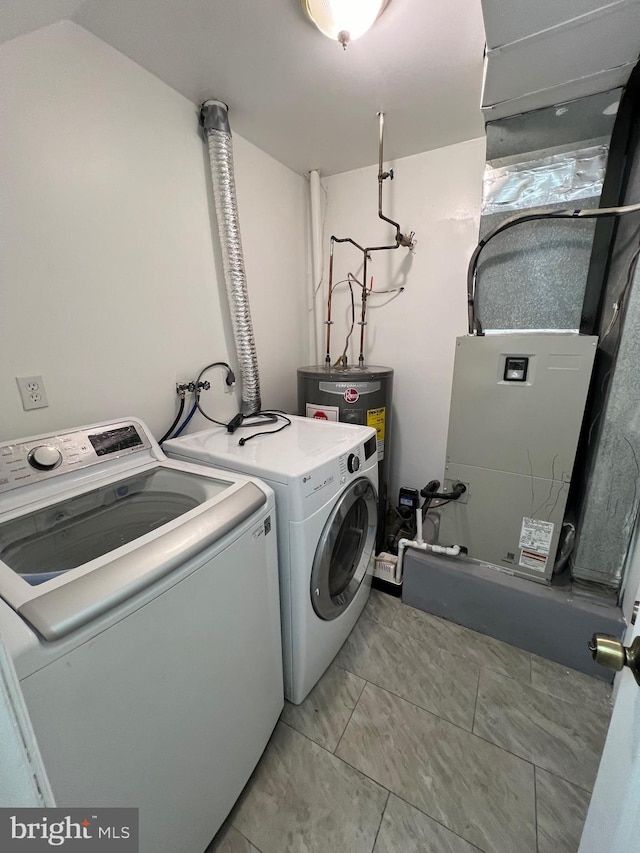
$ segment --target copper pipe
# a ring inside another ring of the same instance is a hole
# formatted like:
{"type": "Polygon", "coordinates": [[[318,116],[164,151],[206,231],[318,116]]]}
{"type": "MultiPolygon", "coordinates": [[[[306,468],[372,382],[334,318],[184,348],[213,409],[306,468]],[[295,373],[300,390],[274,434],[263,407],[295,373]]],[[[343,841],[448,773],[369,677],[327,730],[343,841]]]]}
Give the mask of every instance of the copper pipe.
{"type": "Polygon", "coordinates": [[[367,262],[368,256],[366,251],[364,255],[363,273],[361,310],[360,331],[360,348],[358,360],[358,367],[364,367],[364,356],[363,352],[364,348],[364,343],[366,319],[367,285],[367,262]]]}
{"type": "Polygon", "coordinates": [[[414,232],[405,235],[401,232],[399,224],[385,215],[382,209],[382,182],[388,178],[393,179],[393,170],[383,172],[384,113],[379,111],[379,134],[378,215],[380,219],[395,227],[396,231],[394,244],[381,246],[363,247],[351,238],[338,238],[332,235],[331,240],[329,275],[329,288],[327,304],[326,364],[331,366],[330,345],[331,313],[333,282],[333,256],[335,243],[350,243],[356,248],[363,253],[363,275],[360,329],[360,347],[358,361],[360,367],[364,367],[364,351],[367,301],[368,294],[367,287],[367,265],[370,260],[370,252],[393,250],[403,246],[409,248],[413,246],[414,232]]]}
{"type": "Polygon", "coordinates": [[[332,236],[331,240],[338,243],[343,243],[347,242],[352,244],[358,249],[363,252],[369,251],[361,246],[351,238],[339,238],[332,236]]]}
{"type": "Polygon", "coordinates": [[[387,222],[396,228],[396,249],[400,244],[400,239],[401,235],[399,222],[398,223],[384,215],[382,211],[382,182],[388,177],[393,178],[393,171],[387,172],[383,172],[383,149],[384,127],[384,112],[378,112],[379,122],[379,162],[378,185],[378,214],[379,218],[387,222]]]}

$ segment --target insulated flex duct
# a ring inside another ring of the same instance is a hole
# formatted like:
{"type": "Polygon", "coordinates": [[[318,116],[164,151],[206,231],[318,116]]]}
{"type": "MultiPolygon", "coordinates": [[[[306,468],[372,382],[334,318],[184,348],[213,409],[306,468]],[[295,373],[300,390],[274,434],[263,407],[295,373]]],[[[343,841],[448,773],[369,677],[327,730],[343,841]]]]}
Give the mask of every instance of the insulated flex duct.
{"type": "Polygon", "coordinates": [[[261,409],[260,389],[257,358],[250,311],[237,206],[233,160],[232,140],[226,103],[216,100],[206,100],[201,109],[201,123],[208,146],[212,180],[226,287],[242,384],[241,414],[248,415],[256,413],[261,409]]]}

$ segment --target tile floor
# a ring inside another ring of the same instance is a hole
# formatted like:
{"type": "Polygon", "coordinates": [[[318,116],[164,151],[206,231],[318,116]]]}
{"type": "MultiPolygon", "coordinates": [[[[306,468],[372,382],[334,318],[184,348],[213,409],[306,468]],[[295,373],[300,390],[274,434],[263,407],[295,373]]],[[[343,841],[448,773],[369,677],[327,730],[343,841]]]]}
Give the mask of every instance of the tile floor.
{"type": "Polygon", "coordinates": [[[399,600],[374,590],[366,609],[334,663],[301,706],[287,704],[262,759],[228,821],[206,853],[476,853],[576,853],[610,715],[610,691],[608,685],[465,628],[403,605],[399,600]]]}

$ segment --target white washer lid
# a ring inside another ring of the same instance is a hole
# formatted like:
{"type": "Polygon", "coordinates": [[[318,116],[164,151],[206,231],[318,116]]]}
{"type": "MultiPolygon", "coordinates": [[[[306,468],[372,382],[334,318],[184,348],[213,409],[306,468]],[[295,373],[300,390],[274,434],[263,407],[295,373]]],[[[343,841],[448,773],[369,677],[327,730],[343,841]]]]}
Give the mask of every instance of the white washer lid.
{"type": "Polygon", "coordinates": [[[220,466],[279,482],[286,482],[296,479],[345,453],[352,452],[369,439],[376,436],[376,430],[370,427],[339,422],[318,421],[310,418],[288,415],[292,424],[274,435],[260,435],[240,447],[239,440],[257,432],[275,429],[275,425],[256,424],[252,427],[244,427],[231,434],[223,427],[216,427],[164,442],[163,449],[167,455],[220,466]]]}

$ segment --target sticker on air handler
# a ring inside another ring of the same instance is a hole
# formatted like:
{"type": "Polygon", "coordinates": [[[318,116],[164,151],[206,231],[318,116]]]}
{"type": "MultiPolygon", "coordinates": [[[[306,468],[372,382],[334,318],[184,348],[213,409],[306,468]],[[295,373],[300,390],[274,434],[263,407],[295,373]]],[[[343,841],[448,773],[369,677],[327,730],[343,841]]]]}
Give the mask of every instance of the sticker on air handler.
{"type": "Polygon", "coordinates": [[[551,544],[554,528],[554,523],[524,517],[521,530],[519,544],[521,550],[519,562],[520,566],[541,572],[545,571],[551,544]]]}
{"type": "Polygon", "coordinates": [[[377,435],[377,457],[378,461],[382,461],[384,457],[385,431],[385,419],[386,411],[385,407],[374,408],[367,410],[367,426],[375,428],[377,435]]]}

